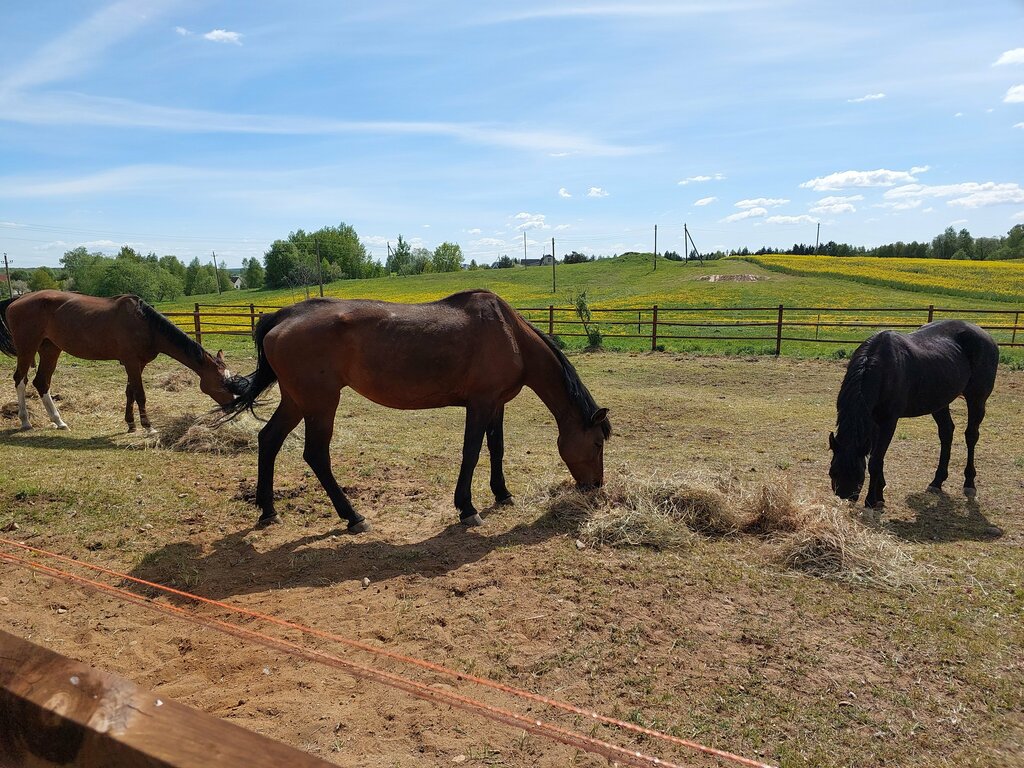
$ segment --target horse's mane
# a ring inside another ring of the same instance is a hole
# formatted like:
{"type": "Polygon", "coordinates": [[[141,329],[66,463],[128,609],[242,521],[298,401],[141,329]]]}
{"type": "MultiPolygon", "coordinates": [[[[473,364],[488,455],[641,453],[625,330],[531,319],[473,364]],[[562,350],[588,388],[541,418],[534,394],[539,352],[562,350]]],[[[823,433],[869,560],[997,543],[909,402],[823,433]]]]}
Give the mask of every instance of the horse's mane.
{"type": "Polygon", "coordinates": [[[873,424],[871,416],[871,406],[864,390],[866,374],[872,366],[873,348],[877,335],[872,337],[856,350],[850,361],[837,398],[837,433],[842,436],[844,443],[867,452],[870,441],[873,424]]]}
{"type": "Polygon", "coordinates": [[[193,361],[197,368],[205,363],[207,354],[205,349],[166,317],[140,298],[137,299],[140,313],[154,333],[158,334],[177,348],[189,360],[193,361]]]}
{"type": "MultiPolygon", "coordinates": [[[[526,323],[548,347],[556,357],[561,366],[564,381],[570,400],[584,416],[585,421],[589,421],[600,408],[580,378],[574,367],[559,348],[551,337],[524,319],[526,323]]],[[[611,424],[607,418],[600,423],[605,440],[611,436],[611,424]]]]}

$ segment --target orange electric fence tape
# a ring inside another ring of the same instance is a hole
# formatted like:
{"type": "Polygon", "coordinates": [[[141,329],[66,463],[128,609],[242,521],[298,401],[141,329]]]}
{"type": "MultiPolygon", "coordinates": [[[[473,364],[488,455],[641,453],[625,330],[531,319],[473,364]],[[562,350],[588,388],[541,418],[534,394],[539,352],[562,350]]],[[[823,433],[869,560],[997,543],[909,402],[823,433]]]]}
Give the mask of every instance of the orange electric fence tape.
{"type": "MultiPolygon", "coordinates": [[[[134,604],[164,612],[243,639],[253,640],[263,645],[330,666],[344,669],[358,676],[398,688],[421,698],[444,702],[583,750],[635,765],[676,766],[670,762],[508,711],[453,693],[433,688],[397,675],[366,667],[320,651],[313,650],[220,620],[198,617],[181,608],[160,603],[125,590],[0,552],[0,559],[9,563],[25,566],[58,578],[102,591],[134,604]]],[[[456,671],[431,662],[395,653],[344,637],[179,590],[25,544],[0,537],[0,543],[164,592],[310,635],[486,687],[625,730],[741,765],[757,768],[773,768],[768,764],[576,707],[570,704],[483,678],[456,671]]]]}

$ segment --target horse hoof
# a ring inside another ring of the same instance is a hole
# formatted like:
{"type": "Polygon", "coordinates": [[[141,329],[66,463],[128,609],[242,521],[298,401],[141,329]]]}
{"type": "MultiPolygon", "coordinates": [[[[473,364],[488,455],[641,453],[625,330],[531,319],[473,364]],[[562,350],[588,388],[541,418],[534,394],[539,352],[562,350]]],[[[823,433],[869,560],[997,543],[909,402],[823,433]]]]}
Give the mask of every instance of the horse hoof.
{"type": "Polygon", "coordinates": [[[934,494],[941,494],[942,490],[940,486],[930,485],[926,488],[926,492],[934,494]]]}
{"type": "Polygon", "coordinates": [[[133,425],[129,425],[127,429],[128,434],[136,432],[136,427],[133,425]]]}
{"type": "Polygon", "coordinates": [[[460,520],[461,524],[468,527],[476,527],[484,525],[484,519],[477,513],[461,519],[460,520]]]}
{"type": "Polygon", "coordinates": [[[29,431],[33,428],[31,424],[24,424],[20,427],[20,431],[29,431]]]}
{"type": "Polygon", "coordinates": [[[501,498],[496,498],[495,502],[495,506],[503,507],[506,506],[512,506],[514,503],[514,498],[510,493],[509,495],[501,498]]]}
{"type": "Polygon", "coordinates": [[[970,487],[964,487],[964,495],[968,498],[975,498],[977,494],[976,488],[970,487]]]}
{"type": "Polygon", "coordinates": [[[262,529],[272,525],[281,523],[280,515],[274,514],[268,517],[260,517],[255,526],[258,529],[262,529]]]}
{"type": "Polygon", "coordinates": [[[877,511],[881,511],[885,509],[885,505],[884,501],[878,501],[873,503],[865,503],[865,508],[871,510],[877,511]]]}
{"type": "Polygon", "coordinates": [[[364,519],[357,523],[351,524],[347,527],[347,532],[351,534],[358,534],[372,531],[372,527],[369,521],[364,519]]]}
{"type": "Polygon", "coordinates": [[[58,424],[54,426],[59,430],[64,431],[70,431],[70,426],[66,424],[58,424]]]}

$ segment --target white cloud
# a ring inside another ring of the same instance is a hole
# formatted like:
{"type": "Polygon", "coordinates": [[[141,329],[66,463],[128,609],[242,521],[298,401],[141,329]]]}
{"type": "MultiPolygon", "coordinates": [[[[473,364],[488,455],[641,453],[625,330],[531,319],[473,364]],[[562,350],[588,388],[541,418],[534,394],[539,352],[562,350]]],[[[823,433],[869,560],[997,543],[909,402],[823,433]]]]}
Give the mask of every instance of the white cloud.
{"type": "Polygon", "coordinates": [[[760,207],[754,207],[728,216],[720,220],[720,223],[731,223],[745,219],[752,218],[759,218],[767,215],[767,209],[760,207]]]}
{"type": "Polygon", "coordinates": [[[1011,216],[1011,220],[1016,221],[1024,221],[1024,210],[1023,210],[1011,216]]]}
{"type": "Polygon", "coordinates": [[[701,175],[689,177],[678,182],[678,184],[684,186],[693,183],[702,183],[715,180],[723,180],[727,177],[720,173],[717,173],[713,175],[701,175]]]}
{"type": "Polygon", "coordinates": [[[176,26],[175,31],[178,35],[183,36],[189,36],[193,33],[186,28],[181,26],[176,26]]]}
{"type": "Polygon", "coordinates": [[[718,200],[719,199],[715,196],[702,198],[696,201],[693,205],[700,207],[706,206],[718,200]]]}
{"type": "Polygon", "coordinates": [[[474,228],[467,230],[467,233],[471,235],[477,235],[481,233],[481,229],[479,228],[474,228]]]}
{"type": "Polygon", "coordinates": [[[571,224],[561,224],[554,227],[555,231],[563,231],[571,228],[571,224]]]}
{"type": "Polygon", "coordinates": [[[1020,85],[1016,85],[1009,88],[1003,100],[1006,103],[1020,103],[1024,102],[1024,84],[1020,85]]]}
{"type": "Polygon", "coordinates": [[[381,247],[386,247],[388,243],[388,238],[384,236],[373,235],[375,236],[360,237],[360,241],[366,246],[381,247]]]}
{"type": "Polygon", "coordinates": [[[890,202],[884,202],[873,207],[887,208],[896,211],[909,210],[917,208],[922,204],[922,200],[918,199],[911,200],[906,200],[890,202]]]}
{"type": "Polygon", "coordinates": [[[917,184],[899,186],[884,193],[884,199],[891,201],[901,201],[932,197],[948,197],[947,205],[958,206],[971,209],[996,205],[1024,203],[1024,190],[1017,183],[975,182],[966,182],[957,184],[932,186],[917,184]]]}
{"type": "Polygon", "coordinates": [[[997,66],[1015,64],[1024,64],[1024,48],[1016,48],[1002,53],[998,59],[994,62],[992,66],[997,66]]]}
{"type": "Polygon", "coordinates": [[[550,152],[548,156],[558,158],[568,156],[573,153],[562,151],[564,152],[550,152]]]}
{"type": "Polygon", "coordinates": [[[543,214],[533,214],[525,212],[520,212],[513,217],[514,221],[519,222],[515,225],[515,229],[519,231],[524,231],[532,229],[548,229],[551,227],[545,223],[546,216],[543,214]]]}
{"type": "Polygon", "coordinates": [[[563,187],[558,190],[558,195],[563,198],[571,198],[572,196],[565,187],[563,187]]]}
{"type": "Polygon", "coordinates": [[[221,29],[214,29],[209,32],[204,34],[203,38],[209,41],[221,43],[225,43],[237,45],[241,45],[241,39],[242,35],[240,33],[221,29]]]}
{"type": "Polygon", "coordinates": [[[1024,122],[1018,122],[1020,123],[1016,123],[1013,127],[1019,129],[1024,129],[1024,122]]]}
{"type": "Polygon", "coordinates": [[[787,216],[781,215],[777,215],[766,218],[765,221],[770,224],[814,224],[818,221],[807,215],[787,216]]]}
{"type": "Polygon", "coordinates": [[[816,191],[827,191],[838,190],[850,187],[868,187],[891,186],[901,183],[917,181],[912,174],[904,171],[894,171],[886,169],[879,169],[871,171],[844,171],[813,179],[800,184],[800,188],[807,188],[816,191]]]}
{"type": "Polygon", "coordinates": [[[506,243],[504,240],[496,238],[482,238],[472,242],[473,247],[505,247],[506,243]]]}
{"type": "Polygon", "coordinates": [[[856,208],[853,203],[864,199],[862,195],[852,195],[850,196],[831,196],[823,198],[818,201],[809,209],[811,213],[830,214],[851,213],[856,212],[856,208]]]}
{"type": "Polygon", "coordinates": [[[930,166],[925,165],[923,166],[916,166],[912,167],[909,171],[910,174],[915,175],[926,172],[930,170],[930,166]]]}
{"type": "Polygon", "coordinates": [[[846,100],[849,103],[860,103],[870,101],[880,100],[886,98],[886,93],[876,93],[872,94],[868,94],[861,97],[846,100]]]}
{"type": "Polygon", "coordinates": [[[601,198],[606,197],[610,194],[603,189],[599,187],[590,187],[587,193],[587,196],[593,198],[601,198]]]}
{"type": "Polygon", "coordinates": [[[778,198],[758,198],[754,199],[747,199],[739,201],[734,204],[737,208],[746,209],[765,207],[777,207],[783,205],[788,204],[791,200],[778,198]]]}

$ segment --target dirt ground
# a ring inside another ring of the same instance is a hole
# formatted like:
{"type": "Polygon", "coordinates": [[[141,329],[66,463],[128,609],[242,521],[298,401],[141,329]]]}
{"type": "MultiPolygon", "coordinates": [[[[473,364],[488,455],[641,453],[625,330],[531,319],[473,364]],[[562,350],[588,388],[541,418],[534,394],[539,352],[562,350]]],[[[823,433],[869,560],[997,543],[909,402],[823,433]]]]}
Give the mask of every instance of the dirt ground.
{"type": "MultiPolygon", "coordinates": [[[[219,456],[148,447],[123,433],[123,372],[115,365],[61,362],[54,385],[70,434],[47,428],[38,400],[32,405],[37,429],[23,434],[8,402],[0,416],[0,535],[560,699],[619,718],[785,766],[1024,766],[1024,552],[1024,372],[1001,371],[978,446],[978,502],[961,497],[963,403],[953,406],[958,429],[946,497],[924,494],[939,450],[931,419],[901,421],[886,465],[888,507],[879,524],[925,574],[917,587],[899,589],[859,586],[784,571],[771,557],[771,543],[743,536],[699,540],[683,551],[578,547],[575,533],[545,514],[545,490],[569,477],[556,455],[554,421],[532,393],[525,392],[506,409],[506,470],[517,504],[487,511],[487,526],[469,531],[459,526],[451,500],[461,447],[462,413],[453,409],[414,413],[387,410],[345,393],[333,445],[335,471],[354,504],[375,525],[372,533],[348,537],[301,457],[301,426],[282,452],[277,473],[284,524],[255,531],[256,510],[245,500],[257,473],[254,453],[219,456]]],[[[0,624],[20,636],[119,674],[165,695],[345,766],[597,766],[608,762],[457,710],[433,705],[378,685],[0,562],[0,624]]],[[[827,441],[843,366],[840,362],[613,353],[572,357],[599,404],[610,408],[615,433],[605,452],[608,476],[703,475],[747,486],[784,477],[808,495],[827,491],[827,441]]],[[[460,682],[253,621],[245,626],[545,719],[688,764],[718,764],[460,682]]],[[[183,390],[174,363],[161,359],[145,373],[155,424],[207,407],[194,381],[183,390]]],[[[489,505],[485,449],[473,489],[479,507],[489,505]]],[[[188,606],[198,615],[220,617],[223,612],[188,606]]],[[[252,360],[233,360],[233,369],[250,371],[252,360]]]]}

